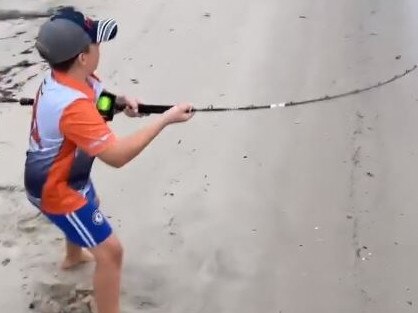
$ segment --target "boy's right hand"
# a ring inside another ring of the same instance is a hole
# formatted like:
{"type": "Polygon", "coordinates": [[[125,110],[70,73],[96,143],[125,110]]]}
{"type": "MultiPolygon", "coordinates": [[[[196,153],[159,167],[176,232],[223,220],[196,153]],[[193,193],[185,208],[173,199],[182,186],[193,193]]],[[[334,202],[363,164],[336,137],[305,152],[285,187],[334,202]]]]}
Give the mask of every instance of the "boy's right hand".
{"type": "Polygon", "coordinates": [[[170,109],[166,111],[161,115],[166,123],[166,124],[170,124],[175,123],[184,122],[190,119],[194,114],[194,112],[192,112],[193,107],[191,104],[183,103],[174,106],[170,109]]]}

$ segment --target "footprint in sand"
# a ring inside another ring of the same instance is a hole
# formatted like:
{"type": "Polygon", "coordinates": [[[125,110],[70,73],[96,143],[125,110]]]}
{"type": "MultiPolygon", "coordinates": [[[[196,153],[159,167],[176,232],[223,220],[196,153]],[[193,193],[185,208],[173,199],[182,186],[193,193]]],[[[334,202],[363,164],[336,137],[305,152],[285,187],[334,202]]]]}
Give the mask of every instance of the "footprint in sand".
{"type": "Polygon", "coordinates": [[[63,283],[52,280],[49,281],[45,280],[37,283],[35,287],[36,293],[29,307],[36,312],[70,313],[92,313],[97,312],[93,296],[93,290],[90,288],[82,288],[78,287],[73,283],[63,283]]]}
{"type": "Polygon", "coordinates": [[[38,230],[41,225],[45,223],[44,219],[43,221],[40,211],[34,215],[25,216],[18,220],[17,224],[17,228],[20,232],[30,234],[28,233],[33,233],[37,230],[38,230]]]}
{"type": "Polygon", "coordinates": [[[6,248],[11,248],[15,246],[16,246],[16,241],[7,239],[5,240],[0,240],[2,246],[6,248]]]}
{"type": "Polygon", "coordinates": [[[159,307],[159,306],[151,297],[143,296],[134,296],[131,300],[131,305],[132,305],[137,309],[143,310],[152,309],[159,307]]]}

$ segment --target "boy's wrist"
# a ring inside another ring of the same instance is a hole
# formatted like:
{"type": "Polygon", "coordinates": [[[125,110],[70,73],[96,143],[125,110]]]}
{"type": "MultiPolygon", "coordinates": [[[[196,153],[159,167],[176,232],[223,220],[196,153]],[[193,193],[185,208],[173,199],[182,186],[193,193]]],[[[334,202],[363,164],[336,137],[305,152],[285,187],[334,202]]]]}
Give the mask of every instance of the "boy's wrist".
{"type": "Polygon", "coordinates": [[[157,124],[158,124],[161,130],[162,130],[170,124],[168,120],[167,119],[163,113],[162,115],[158,116],[157,120],[157,124]]]}

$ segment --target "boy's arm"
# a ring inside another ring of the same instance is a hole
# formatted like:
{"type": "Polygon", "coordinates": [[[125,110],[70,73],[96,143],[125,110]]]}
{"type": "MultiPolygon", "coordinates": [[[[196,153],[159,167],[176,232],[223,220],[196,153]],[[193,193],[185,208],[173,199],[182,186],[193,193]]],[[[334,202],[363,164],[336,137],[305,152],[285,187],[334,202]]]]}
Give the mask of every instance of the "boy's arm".
{"type": "Polygon", "coordinates": [[[122,138],[117,138],[105,122],[96,109],[94,105],[86,100],[82,99],[75,102],[65,109],[60,121],[60,129],[66,139],[71,141],[88,154],[92,156],[96,156],[104,162],[111,166],[119,168],[127,163],[140,153],[167,125],[174,123],[188,121],[194,114],[191,112],[192,106],[188,104],[183,104],[177,105],[157,117],[151,124],[129,136],[122,138]]]}
{"type": "Polygon", "coordinates": [[[125,137],[118,139],[102,152],[96,156],[105,163],[113,167],[119,168],[126,164],[139,154],[168,124],[162,117],[159,117],[142,129],[137,131],[134,133],[125,137]]]}
{"type": "Polygon", "coordinates": [[[153,122],[144,128],[135,132],[131,135],[118,139],[111,144],[96,156],[108,165],[119,168],[123,166],[141,153],[156,136],[168,125],[174,123],[183,122],[188,120],[194,115],[191,112],[192,106],[188,104],[180,104],[172,108],[156,118],[153,122]]]}

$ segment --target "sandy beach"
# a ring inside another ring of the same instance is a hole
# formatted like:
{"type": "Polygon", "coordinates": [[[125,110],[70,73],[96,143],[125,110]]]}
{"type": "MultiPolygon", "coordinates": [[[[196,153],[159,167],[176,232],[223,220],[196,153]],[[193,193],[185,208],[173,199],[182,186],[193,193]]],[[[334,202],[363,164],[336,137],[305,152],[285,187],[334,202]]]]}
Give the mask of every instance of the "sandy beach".
{"type": "MultiPolygon", "coordinates": [[[[197,113],[190,122],[166,128],[140,156],[119,171],[96,161],[92,175],[105,212],[125,247],[125,256],[122,289],[122,312],[185,313],[399,313],[416,311],[418,304],[418,194],[415,190],[418,183],[418,70],[397,81],[372,91],[332,101],[284,109],[219,113],[197,113]]],[[[198,107],[214,106],[259,105],[313,98],[368,86],[400,74],[418,62],[418,3],[414,0],[325,0],[318,2],[306,0],[230,0],[196,1],[186,0],[56,1],[0,0],[0,96],[33,97],[47,70],[33,46],[38,27],[45,21],[43,14],[60,5],[74,5],[92,17],[115,17],[120,26],[117,40],[101,45],[101,62],[98,73],[108,89],[136,97],[146,103],[169,104],[187,101],[198,107]],[[10,10],[29,13],[23,18],[15,18],[10,10]]],[[[31,109],[12,103],[0,103],[0,312],[89,312],[93,263],[68,272],[59,271],[64,241],[60,232],[46,221],[26,199],[22,183],[31,109]],[[76,311],[66,311],[60,304],[72,300],[76,311]]],[[[118,136],[129,134],[154,118],[129,119],[120,115],[110,125],[118,136]]]]}

